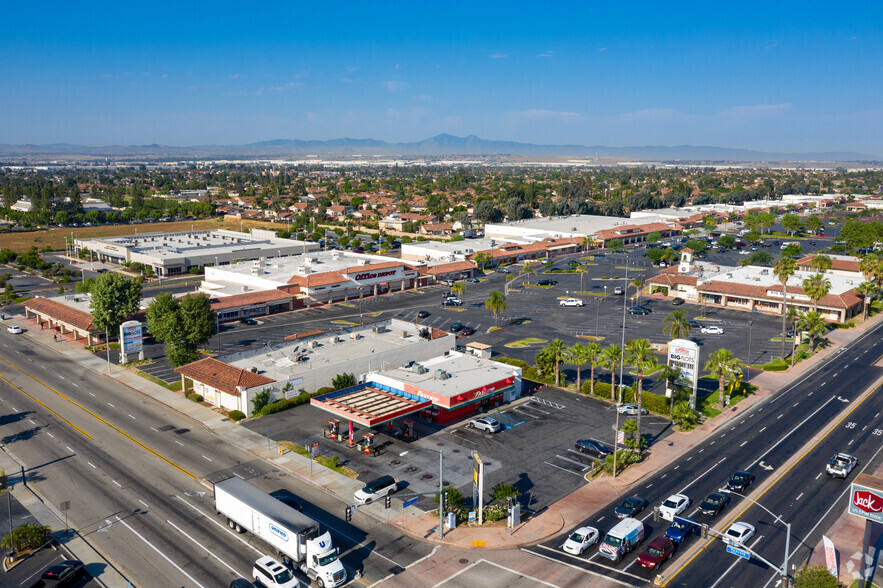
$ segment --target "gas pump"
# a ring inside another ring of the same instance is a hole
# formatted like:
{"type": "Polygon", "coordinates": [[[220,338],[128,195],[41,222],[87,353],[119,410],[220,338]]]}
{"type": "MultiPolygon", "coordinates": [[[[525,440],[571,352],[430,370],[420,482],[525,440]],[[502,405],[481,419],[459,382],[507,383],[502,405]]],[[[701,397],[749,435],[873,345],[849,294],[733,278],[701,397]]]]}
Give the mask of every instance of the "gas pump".
{"type": "Polygon", "coordinates": [[[328,437],[334,440],[339,442],[343,440],[343,436],[341,436],[340,431],[340,419],[332,419],[327,422],[329,422],[328,437]]]}
{"type": "Polygon", "coordinates": [[[402,426],[400,432],[402,439],[408,440],[417,439],[418,435],[415,426],[415,421],[408,419],[402,419],[402,426]]]}
{"type": "Polygon", "coordinates": [[[363,453],[370,455],[374,453],[375,439],[375,433],[362,433],[363,440],[356,446],[357,450],[363,453]]]}

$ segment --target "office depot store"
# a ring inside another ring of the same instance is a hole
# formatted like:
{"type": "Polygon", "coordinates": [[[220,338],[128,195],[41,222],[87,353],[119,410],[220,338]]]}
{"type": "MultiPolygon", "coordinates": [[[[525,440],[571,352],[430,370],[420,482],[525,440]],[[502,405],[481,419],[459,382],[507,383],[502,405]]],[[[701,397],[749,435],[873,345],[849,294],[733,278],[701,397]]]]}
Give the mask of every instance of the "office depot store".
{"type": "Polygon", "coordinates": [[[459,352],[450,351],[441,356],[420,362],[409,362],[397,368],[365,374],[363,384],[314,398],[311,404],[345,419],[369,427],[375,427],[397,418],[417,414],[423,418],[441,424],[464,418],[514,400],[522,395],[522,377],[520,368],[459,352]],[[381,414],[396,397],[407,403],[381,414]]]}

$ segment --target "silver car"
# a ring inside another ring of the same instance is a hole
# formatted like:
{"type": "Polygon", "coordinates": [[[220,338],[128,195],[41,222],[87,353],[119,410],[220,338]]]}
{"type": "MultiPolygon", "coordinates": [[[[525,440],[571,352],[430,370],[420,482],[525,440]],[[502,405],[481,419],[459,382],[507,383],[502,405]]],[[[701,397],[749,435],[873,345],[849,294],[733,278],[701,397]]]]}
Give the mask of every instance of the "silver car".
{"type": "Polygon", "coordinates": [[[484,431],[487,433],[494,433],[503,429],[503,424],[491,417],[479,417],[469,420],[469,426],[475,429],[484,431]]]}

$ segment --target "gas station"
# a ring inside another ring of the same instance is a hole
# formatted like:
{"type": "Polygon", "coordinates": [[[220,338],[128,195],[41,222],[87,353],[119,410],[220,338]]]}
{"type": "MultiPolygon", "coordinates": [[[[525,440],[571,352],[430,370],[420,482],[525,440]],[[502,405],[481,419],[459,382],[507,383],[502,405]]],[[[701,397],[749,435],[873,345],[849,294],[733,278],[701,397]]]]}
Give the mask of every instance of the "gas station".
{"type": "Polygon", "coordinates": [[[522,390],[521,368],[450,350],[444,355],[420,363],[412,362],[391,370],[367,373],[363,383],[311,399],[311,404],[333,415],[323,433],[325,437],[367,454],[375,455],[379,448],[375,443],[378,432],[403,440],[413,440],[419,437],[414,417],[438,424],[451,422],[519,398],[522,390]],[[354,425],[359,425],[362,430],[354,432],[354,425]]]}

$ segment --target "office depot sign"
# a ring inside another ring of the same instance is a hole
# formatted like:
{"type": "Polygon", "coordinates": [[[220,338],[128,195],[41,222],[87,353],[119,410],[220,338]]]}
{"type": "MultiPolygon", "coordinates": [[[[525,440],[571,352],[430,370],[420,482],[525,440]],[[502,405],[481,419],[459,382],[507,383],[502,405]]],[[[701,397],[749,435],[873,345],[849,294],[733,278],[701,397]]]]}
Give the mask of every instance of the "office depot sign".
{"type": "Polygon", "coordinates": [[[883,489],[880,488],[883,484],[878,484],[874,481],[880,481],[880,478],[875,478],[871,476],[860,474],[852,485],[850,494],[849,513],[860,517],[880,523],[883,523],[883,489]]]}
{"type": "Polygon", "coordinates": [[[387,281],[395,278],[398,273],[398,269],[391,270],[387,270],[371,272],[371,271],[359,273],[354,276],[355,280],[360,282],[381,279],[385,278],[387,281]]]}

